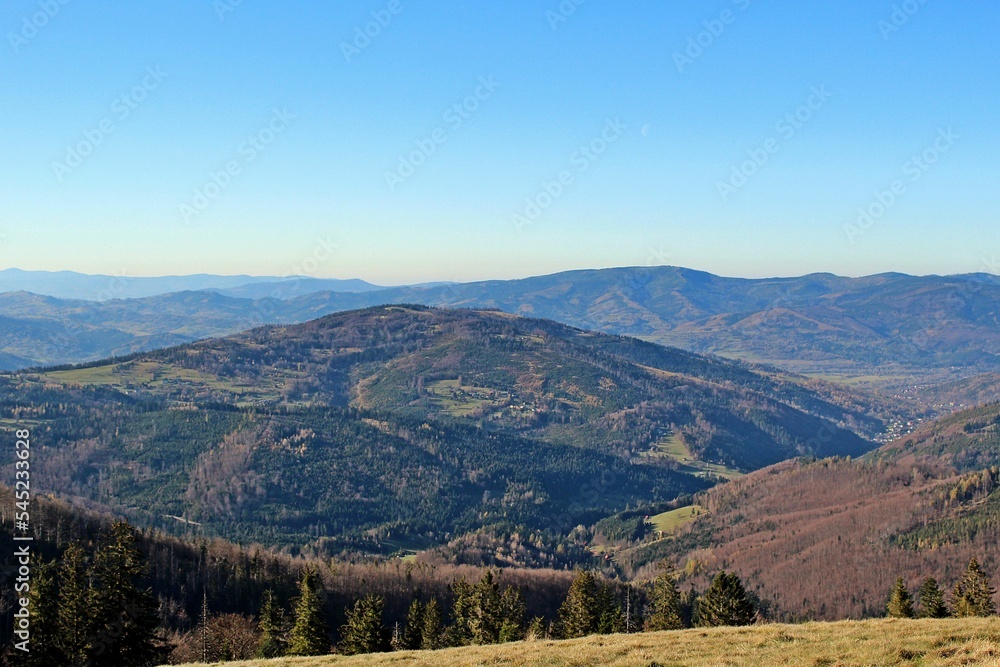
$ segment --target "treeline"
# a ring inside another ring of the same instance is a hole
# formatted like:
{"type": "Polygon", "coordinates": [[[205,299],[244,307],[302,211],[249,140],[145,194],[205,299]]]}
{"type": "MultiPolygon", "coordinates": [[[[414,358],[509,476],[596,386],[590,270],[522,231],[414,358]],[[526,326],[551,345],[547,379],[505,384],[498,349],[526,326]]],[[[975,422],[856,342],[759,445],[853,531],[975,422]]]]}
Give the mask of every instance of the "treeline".
{"type": "Polygon", "coordinates": [[[973,558],[969,563],[965,572],[952,590],[950,604],[946,603],[944,594],[935,578],[929,577],[924,579],[918,591],[917,606],[902,577],[897,579],[892,589],[887,606],[887,617],[906,618],[984,617],[996,615],[996,604],[994,598],[996,591],[987,575],[980,566],[977,559],[973,558]]]}
{"type": "Polygon", "coordinates": [[[390,625],[385,621],[385,598],[375,593],[359,598],[347,609],[345,622],[333,633],[324,610],[325,589],[315,572],[307,569],[299,582],[299,592],[290,609],[279,606],[270,592],[265,595],[255,618],[239,614],[211,615],[206,608],[200,625],[179,638],[170,658],[174,664],[288,656],[312,656],[336,653],[347,655],[405,650],[430,650],[471,645],[488,645],[524,640],[577,638],[597,634],[626,633],[702,627],[750,625],[761,618],[758,603],[734,573],[720,572],[702,596],[692,588],[681,594],[673,575],[665,570],[649,586],[639,587],[604,579],[588,570],[578,571],[554,618],[529,617],[521,588],[501,585],[498,574],[488,569],[475,584],[464,578],[454,581],[446,598],[413,596],[404,622],[390,625]]]}

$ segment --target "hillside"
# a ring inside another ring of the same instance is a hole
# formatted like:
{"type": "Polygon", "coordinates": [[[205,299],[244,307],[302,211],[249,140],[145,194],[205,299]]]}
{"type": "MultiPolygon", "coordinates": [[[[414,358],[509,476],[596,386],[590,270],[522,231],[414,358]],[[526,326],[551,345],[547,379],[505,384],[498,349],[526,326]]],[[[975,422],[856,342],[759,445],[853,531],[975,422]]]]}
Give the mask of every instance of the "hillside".
{"type": "Polygon", "coordinates": [[[662,540],[653,535],[640,542],[622,545],[615,558],[643,576],[653,572],[649,564],[666,557],[687,580],[698,581],[702,573],[731,567],[772,602],[775,617],[790,619],[836,619],[880,614],[893,581],[901,575],[914,591],[924,577],[933,576],[950,589],[971,557],[977,557],[992,574],[1000,565],[1000,450],[995,446],[1000,404],[951,415],[860,460],[837,459],[788,461],[700,494],[694,500],[701,511],[675,525],[662,540]]]}
{"type": "Polygon", "coordinates": [[[72,343],[63,354],[33,354],[30,348],[0,338],[0,351],[42,364],[90,361],[113,354],[122,347],[121,337],[134,338],[133,349],[153,349],[143,336],[177,336],[184,340],[228,334],[262,324],[302,322],[331,313],[390,303],[416,303],[432,306],[495,308],[511,313],[554,320],[577,327],[637,337],[694,351],[763,362],[799,372],[849,378],[879,385],[905,386],[914,380],[940,382],[1000,370],[1000,281],[985,274],[919,277],[893,273],[852,279],[825,274],[757,280],[727,278],[676,267],[634,267],[568,272],[516,280],[376,289],[348,285],[332,290],[322,282],[260,283],[214,295],[223,299],[197,298],[188,293],[106,302],[29,302],[24,296],[0,295],[0,314],[24,322],[43,320],[49,325],[88,327],[69,336],[96,333],[107,338],[98,350],[72,343]]]}
{"type": "Polygon", "coordinates": [[[484,528],[533,536],[532,565],[563,566],[591,558],[578,542],[566,542],[570,530],[631,506],[671,500],[709,486],[708,476],[733,474],[799,455],[862,454],[874,445],[836,423],[874,430],[880,422],[850,406],[840,407],[815,390],[726,361],[504,314],[395,306],[335,315],[301,325],[268,328],[86,367],[0,379],[0,419],[33,427],[40,446],[32,477],[41,488],[92,502],[126,515],[140,525],[283,545],[305,545],[326,553],[420,550],[484,528]]]}
{"type": "Polygon", "coordinates": [[[289,658],[276,660],[222,663],[226,667],[372,667],[402,664],[418,667],[470,667],[482,665],[508,665],[512,667],[664,667],[671,664],[693,667],[776,665],[919,665],[923,667],[997,666],[1000,653],[1000,621],[991,619],[933,620],[889,620],[791,625],[768,624],[743,628],[715,628],[629,635],[597,636],[565,641],[532,641],[490,646],[467,647],[429,652],[401,652],[344,657],[289,658]]]}

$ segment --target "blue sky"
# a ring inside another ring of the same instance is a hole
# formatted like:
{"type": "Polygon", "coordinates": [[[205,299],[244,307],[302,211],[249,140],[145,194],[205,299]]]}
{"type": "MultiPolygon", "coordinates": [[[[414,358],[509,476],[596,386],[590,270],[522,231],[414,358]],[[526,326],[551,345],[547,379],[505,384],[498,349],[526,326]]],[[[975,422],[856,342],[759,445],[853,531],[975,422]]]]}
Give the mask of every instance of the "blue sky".
{"type": "Polygon", "coordinates": [[[87,3],[80,0],[9,0],[0,9],[0,266],[140,276],[205,272],[364,278],[379,283],[518,277],[575,268],[669,263],[740,276],[792,275],[821,270],[853,275],[878,272],[949,273],[994,269],[1000,254],[998,231],[1000,7],[994,3],[716,0],[684,3],[529,0],[513,3],[383,1],[278,3],[259,0],[87,3]]]}

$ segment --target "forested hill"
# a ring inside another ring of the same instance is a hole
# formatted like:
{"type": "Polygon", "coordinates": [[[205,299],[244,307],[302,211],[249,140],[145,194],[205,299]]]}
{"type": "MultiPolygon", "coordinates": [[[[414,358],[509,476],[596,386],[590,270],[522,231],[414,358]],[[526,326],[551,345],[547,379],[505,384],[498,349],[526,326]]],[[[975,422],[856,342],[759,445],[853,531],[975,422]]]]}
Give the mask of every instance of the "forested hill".
{"type": "Polygon", "coordinates": [[[889,589],[898,576],[914,591],[926,577],[934,577],[948,590],[959,580],[964,566],[974,556],[995,579],[1000,555],[1000,404],[993,404],[948,416],[857,461],[845,458],[807,459],[785,462],[696,496],[697,512],[689,511],[662,540],[654,536],[622,546],[614,554],[624,566],[648,573],[659,559],[667,557],[685,579],[699,581],[699,573],[724,568],[736,571],[773,600],[775,617],[829,619],[883,614],[889,589]]]}
{"type": "Polygon", "coordinates": [[[633,339],[584,331],[549,321],[516,317],[501,312],[433,309],[420,306],[388,306],[336,314],[300,325],[262,328],[233,336],[136,356],[126,361],[43,375],[50,382],[112,385],[135,395],[164,397],[174,400],[262,406],[349,406],[420,418],[452,418],[557,444],[594,449],[626,458],[655,457],[672,447],[698,459],[746,471],[798,455],[860,455],[873,446],[855,433],[876,435],[885,425],[845,393],[805,386],[794,378],[761,372],[739,363],[702,356],[633,339]]]}
{"type": "Polygon", "coordinates": [[[35,485],[111,509],[142,525],[275,544],[306,546],[322,553],[419,550],[483,529],[520,536],[533,545],[532,564],[563,566],[592,557],[577,544],[564,543],[572,529],[631,506],[667,501],[704,488],[715,480],[800,454],[862,454],[874,445],[836,423],[877,430],[879,422],[844,400],[846,408],[817,390],[737,364],[635,341],[497,313],[390,306],[331,316],[301,325],[269,328],[85,367],[11,376],[0,380],[0,419],[32,429],[37,447],[31,466],[35,485]]]}

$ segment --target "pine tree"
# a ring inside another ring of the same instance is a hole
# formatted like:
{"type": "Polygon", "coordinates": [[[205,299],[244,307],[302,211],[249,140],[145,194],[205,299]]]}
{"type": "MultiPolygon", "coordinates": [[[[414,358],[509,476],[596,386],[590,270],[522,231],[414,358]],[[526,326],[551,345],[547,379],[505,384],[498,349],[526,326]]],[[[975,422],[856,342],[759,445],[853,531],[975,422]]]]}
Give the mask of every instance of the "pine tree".
{"type": "Polygon", "coordinates": [[[560,633],[563,638],[573,638],[586,636],[597,632],[600,619],[600,611],[598,607],[598,585],[593,573],[582,569],[576,576],[559,611],[560,633]]]}
{"type": "Polygon", "coordinates": [[[77,543],[72,543],[64,552],[59,572],[58,646],[64,655],[67,665],[71,667],[80,667],[89,666],[92,655],[93,617],[91,612],[93,593],[83,549],[77,543]]]}
{"type": "Polygon", "coordinates": [[[525,634],[525,638],[529,640],[540,640],[547,639],[549,635],[545,619],[541,617],[535,617],[531,621],[525,634]]]}
{"type": "Polygon", "coordinates": [[[437,598],[431,598],[425,608],[422,629],[422,638],[420,648],[424,650],[435,650],[442,647],[442,640],[443,624],[441,608],[437,598]]]}
{"type": "Polygon", "coordinates": [[[103,537],[99,545],[92,569],[94,580],[92,615],[95,623],[93,667],[139,667],[162,664],[168,652],[165,641],[157,635],[158,617],[158,605],[150,587],[141,587],[140,582],[146,575],[146,561],[137,544],[138,540],[135,530],[125,522],[115,522],[108,534],[103,537]]]}
{"type": "Polygon", "coordinates": [[[966,571],[961,581],[957,583],[953,592],[953,608],[955,616],[960,617],[979,616],[983,617],[995,614],[996,610],[993,598],[995,593],[988,578],[974,557],[970,562],[966,571]]]}
{"type": "Polygon", "coordinates": [[[513,586],[510,586],[503,591],[500,602],[502,619],[502,623],[499,634],[499,642],[520,641],[524,636],[524,624],[526,612],[526,605],[520,589],[513,586]]]}
{"type": "Polygon", "coordinates": [[[56,582],[56,565],[52,563],[44,563],[34,568],[28,598],[28,611],[30,615],[30,651],[17,664],[27,667],[51,667],[55,665],[63,665],[69,662],[59,647],[59,628],[58,624],[59,610],[56,582]]]}
{"type": "Polygon", "coordinates": [[[328,627],[324,611],[322,586],[317,573],[311,567],[303,573],[299,586],[299,595],[295,602],[294,613],[294,623],[289,635],[287,655],[295,656],[313,656],[328,654],[330,646],[328,627]]]}
{"type": "Polygon", "coordinates": [[[685,627],[681,603],[681,597],[672,574],[665,570],[656,577],[653,583],[653,589],[650,601],[651,612],[647,618],[645,627],[646,631],[657,631],[681,629],[685,627]]]}
{"type": "Polygon", "coordinates": [[[626,618],[615,589],[607,584],[597,583],[597,611],[598,619],[596,632],[602,634],[623,633],[626,628],[626,618]]]}
{"type": "Polygon", "coordinates": [[[700,597],[693,584],[689,588],[689,589],[681,594],[681,610],[684,626],[686,628],[690,628],[698,625],[698,609],[700,597]]]}
{"type": "Polygon", "coordinates": [[[752,624],[755,618],[756,611],[739,577],[734,574],[722,571],[715,578],[698,605],[698,624],[704,627],[727,626],[743,626],[752,624]]]}
{"type": "Polygon", "coordinates": [[[352,609],[347,612],[347,619],[341,630],[342,641],[339,648],[344,655],[351,655],[382,652],[386,650],[386,641],[383,620],[384,601],[381,596],[369,595],[356,602],[352,609]]]}
{"type": "Polygon", "coordinates": [[[897,578],[891,592],[887,607],[887,616],[895,618],[913,618],[913,604],[912,597],[905,584],[903,578],[897,578]]]}
{"type": "Polygon", "coordinates": [[[491,570],[487,570],[473,589],[472,600],[469,610],[469,626],[474,644],[485,645],[498,643],[503,620],[501,606],[501,595],[499,587],[491,570]]]}
{"type": "Polygon", "coordinates": [[[268,589],[264,594],[259,614],[259,626],[260,636],[255,654],[259,658],[272,658],[284,655],[286,648],[285,633],[286,621],[284,611],[277,602],[272,590],[268,589]]]}
{"type": "Polygon", "coordinates": [[[419,599],[415,598],[412,601],[408,611],[406,622],[402,634],[400,645],[401,650],[416,650],[420,649],[423,643],[425,613],[425,607],[419,599]]]}
{"type": "Polygon", "coordinates": [[[452,610],[452,622],[445,632],[445,643],[449,646],[461,646],[468,645],[472,640],[472,633],[470,624],[473,602],[473,588],[464,577],[451,585],[453,599],[452,610]]]}
{"type": "Polygon", "coordinates": [[[920,617],[925,618],[943,618],[948,617],[949,613],[944,600],[944,595],[939,586],[937,581],[933,578],[926,578],[921,586],[919,592],[920,617]]]}

